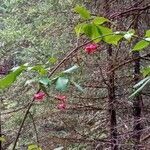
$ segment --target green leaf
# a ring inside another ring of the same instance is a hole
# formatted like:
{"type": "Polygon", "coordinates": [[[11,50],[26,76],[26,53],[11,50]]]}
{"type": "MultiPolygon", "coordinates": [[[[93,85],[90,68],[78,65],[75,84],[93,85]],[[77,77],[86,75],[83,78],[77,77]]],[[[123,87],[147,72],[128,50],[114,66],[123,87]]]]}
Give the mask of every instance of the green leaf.
{"type": "Polygon", "coordinates": [[[141,70],[143,71],[141,71],[144,77],[148,75],[150,75],[150,66],[148,67],[146,67],[141,70]]]}
{"type": "Polygon", "coordinates": [[[70,82],[81,92],[85,92],[83,88],[75,82],[73,81],[70,82]]]}
{"type": "Polygon", "coordinates": [[[35,144],[32,144],[28,146],[28,150],[42,150],[39,146],[35,144]]]}
{"type": "MultiPolygon", "coordinates": [[[[128,97],[131,98],[137,95],[150,81],[150,78],[148,79],[136,90],[133,94],[128,97]]],[[[142,80],[142,82],[143,82],[143,81],[142,80]]]]}
{"type": "Polygon", "coordinates": [[[1,79],[0,80],[0,89],[4,89],[7,88],[12,85],[13,82],[16,81],[17,77],[25,70],[26,70],[27,67],[23,65],[24,66],[21,66],[16,69],[12,72],[8,74],[8,75],[1,79]]]}
{"type": "Polygon", "coordinates": [[[145,36],[146,37],[150,37],[150,30],[147,30],[145,36]]]}
{"type": "Polygon", "coordinates": [[[69,80],[68,79],[63,77],[59,77],[56,82],[56,89],[60,91],[66,91],[67,89],[68,84],[69,80]]]}
{"type": "MultiPolygon", "coordinates": [[[[111,43],[115,43],[116,42],[112,42],[111,38],[113,35],[112,29],[111,29],[107,27],[102,26],[98,26],[97,25],[98,29],[99,32],[102,37],[103,41],[104,41],[109,44],[111,43]]],[[[120,35],[119,34],[119,36],[120,36],[120,35]]],[[[116,37],[117,37],[117,36],[116,35],[116,37]]]]}
{"type": "Polygon", "coordinates": [[[0,138],[1,143],[2,142],[6,142],[5,138],[3,136],[1,137],[0,138]]]}
{"type": "Polygon", "coordinates": [[[47,77],[43,77],[39,79],[39,83],[43,84],[43,85],[47,86],[51,85],[51,82],[49,78],[47,77]]]}
{"type": "Polygon", "coordinates": [[[103,17],[95,17],[93,21],[94,24],[99,25],[100,25],[106,22],[109,22],[109,20],[103,17]]]}
{"type": "Polygon", "coordinates": [[[136,44],[133,49],[133,51],[139,51],[143,49],[148,47],[150,43],[144,40],[142,40],[137,43],[136,44]]]}
{"type": "Polygon", "coordinates": [[[35,70],[36,71],[41,75],[46,75],[47,74],[47,70],[41,65],[35,65],[37,66],[29,67],[28,68],[29,72],[31,70],[35,70]]]}
{"type": "Polygon", "coordinates": [[[99,32],[99,29],[96,25],[92,24],[87,24],[84,28],[84,32],[92,41],[93,39],[95,43],[96,41],[96,43],[100,41],[102,38],[99,36],[101,36],[101,32],[99,32]]]}
{"type": "Polygon", "coordinates": [[[107,43],[109,44],[118,45],[118,42],[124,37],[122,35],[118,35],[114,34],[116,35],[111,35],[106,38],[107,43]]]}
{"type": "Polygon", "coordinates": [[[90,19],[91,16],[90,13],[85,7],[77,5],[74,9],[75,12],[80,14],[80,16],[84,19],[90,19]]]}
{"type": "Polygon", "coordinates": [[[62,72],[65,73],[71,73],[78,69],[79,66],[77,65],[75,65],[70,68],[62,72]]]}
{"type": "Polygon", "coordinates": [[[84,23],[83,23],[76,25],[75,30],[75,31],[77,35],[77,37],[79,37],[81,33],[82,35],[84,32],[84,27],[87,25],[84,23]]]}

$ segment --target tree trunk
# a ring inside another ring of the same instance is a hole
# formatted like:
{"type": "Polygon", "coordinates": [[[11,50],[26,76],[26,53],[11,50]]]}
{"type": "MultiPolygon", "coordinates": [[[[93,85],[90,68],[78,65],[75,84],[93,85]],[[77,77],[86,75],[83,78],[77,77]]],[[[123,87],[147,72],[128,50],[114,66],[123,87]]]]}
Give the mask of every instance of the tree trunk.
{"type": "MultiPolygon", "coordinates": [[[[118,150],[118,145],[117,130],[117,125],[116,112],[114,104],[115,106],[115,92],[114,77],[114,72],[111,72],[108,76],[108,85],[109,83],[108,90],[108,111],[110,119],[110,132],[111,142],[112,140],[111,145],[111,150],[118,150]]],[[[107,54],[108,52],[108,70],[111,70],[113,67],[113,63],[111,59],[112,59],[112,48],[110,45],[108,48],[107,54]]]]}
{"type": "MultiPolygon", "coordinates": [[[[141,149],[140,146],[141,131],[142,127],[141,122],[142,101],[142,97],[141,94],[139,94],[134,98],[133,103],[133,115],[134,119],[133,130],[133,134],[134,148],[135,150],[139,150],[141,149]]],[[[140,59],[138,59],[134,61],[134,84],[138,83],[140,79],[140,59]]],[[[139,17],[135,16],[136,17],[135,21],[133,25],[133,28],[136,30],[138,30],[138,18],[139,17]]],[[[138,52],[133,52],[132,55],[133,59],[139,58],[140,57],[140,53],[138,52]]],[[[135,41],[134,44],[138,42],[136,41],[135,41]]]]}

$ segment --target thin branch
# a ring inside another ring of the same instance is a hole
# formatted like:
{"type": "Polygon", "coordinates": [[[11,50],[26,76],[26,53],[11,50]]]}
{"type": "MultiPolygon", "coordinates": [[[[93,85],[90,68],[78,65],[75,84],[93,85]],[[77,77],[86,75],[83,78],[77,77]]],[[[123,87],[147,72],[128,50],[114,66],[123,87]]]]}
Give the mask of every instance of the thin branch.
{"type": "Polygon", "coordinates": [[[123,12],[117,13],[110,16],[111,19],[114,19],[115,17],[122,16],[135,11],[141,11],[148,10],[150,8],[150,4],[144,7],[138,7],[137,9],[137,7],[127,10],[123,12]]]}
{"type": "Polygon", "coordinates": [[[33,126],[35,131],[36,139],[37,144],[39,145],[38,130],[37,132],[36,124],[34,120],[33,116],[30,111],[29,114],[32,120],[33,126]]]}

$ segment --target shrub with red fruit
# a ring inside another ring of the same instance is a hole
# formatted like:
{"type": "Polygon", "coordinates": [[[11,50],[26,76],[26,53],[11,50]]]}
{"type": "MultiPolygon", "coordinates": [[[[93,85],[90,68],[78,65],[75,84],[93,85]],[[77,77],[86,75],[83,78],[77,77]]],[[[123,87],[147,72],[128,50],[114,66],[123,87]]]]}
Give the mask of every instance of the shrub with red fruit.
{"type": "Polygon", "coordinates": [[[97,49],[98,45],[94,43],[92,43],[87,45],[86,44],[85,51],[89,54],[90,54],[94,53],[97,49]]]}
{"type": "Polygon", "coordinates": [[[39,92],[35,94],[34,95],[34,99],[37,101],[43,101],[43,100],[46,95],[44,92],[39,92]]]}

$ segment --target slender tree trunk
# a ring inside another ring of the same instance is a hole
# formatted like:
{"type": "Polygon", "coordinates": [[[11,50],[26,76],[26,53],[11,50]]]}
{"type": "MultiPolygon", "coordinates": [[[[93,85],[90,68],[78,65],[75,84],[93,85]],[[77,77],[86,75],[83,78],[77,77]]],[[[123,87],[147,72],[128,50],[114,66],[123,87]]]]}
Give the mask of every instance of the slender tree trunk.
{"type": "MultiPolygon", "coordinates": [[[[111,150],[118,150],[118,145],[117,128],[117,121],[116,116],[115,103],[116,99],[115,98],[115,93],[114,76],[114,72],[110,72],[112,73],[108,74],[107,79],[108,77],[108,112],[110,119],[110,130],[111,146],[111,150]]],[[[114,67],[113,64],[113,59],[112,61],[113,54],[113,50],[111,45],[109,45],[107,49],[107,54],[108,66],[108,70],[110,70],[114,67]]],[[[110,3],[106,0],[105,1],[105,11],[108,16],[110,13],[110,3]]]]}
{"type": "MultiPolygon", "coordinates": [[[[133,134],[134,142],[134,149],[136,150],[140,150],[140,146],[138,145],[140,145],[141,131],[142,127],[141,122],[141,113],[142,98],[140,94],[136,96],[133,101],[133,113],[134,119],[133,132],[134,136],[133,134]]],[[[140,70],[140,61],[139,59],[135,61],[134,64],[134,78],[135,78],[134,80],[136,84],[139,80],[140,70]]],[[[135,58],[140,56],[139,52],[133,52],[133,58],[135,58]]]]}
{"type": "MultiPolygon", "coordinates": [[[[114,72],[111,72],[108,76],[108,85],[109,83],[108,90],[108,111],[110,119],[110,136],[112,141],[111,144],[111,150],[118,150],[118,145],[117,130],[117,125],[116,112],[114,104],[115,106],[115,92],[114,77],[114,72]]],[[[113,68],[113,64],[111,59],[112,57],[112,48],[110,45],[108,48],[107,54],[108,52],[108,70],[111,70],[113,68]]]]}
{"type": "MultiPolygon", "coordinates": [[[[142,127],[141,121],[142,103],[142,98],[141,94],[140,94],[136,96],[133,101],[133,115],[134,119],[133,130],[134,146],[134,150],[139,150],[141,149],[140,146],[141,131],[142,127]]],[[[134,61],[134,82],[135,84],[139,82],[140,78],[140,59],[138,59],[134,61]]],[[[139,17],[135,16],[136,17],[135,22],[133,25],[133,27],[136,31],[138,28],[138,18],[139,17]]],[[[132,55],[133,59],[139,58],[140,57],[140,53],[138,52],[133,52],[132,55]]],[[[134,42],[137,43],[137,41],[134,42]]]]}

